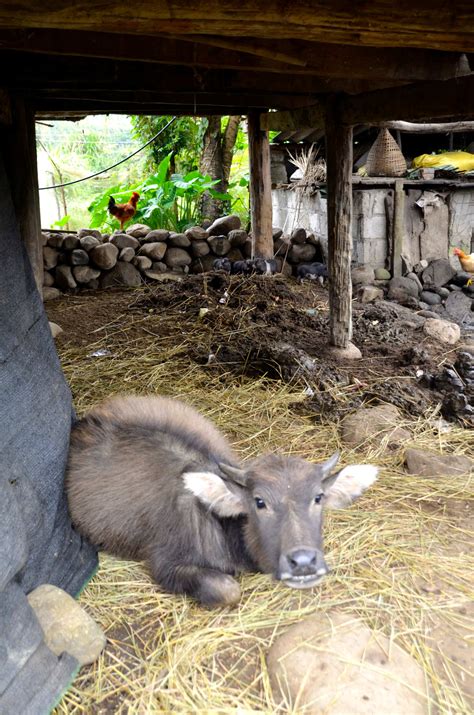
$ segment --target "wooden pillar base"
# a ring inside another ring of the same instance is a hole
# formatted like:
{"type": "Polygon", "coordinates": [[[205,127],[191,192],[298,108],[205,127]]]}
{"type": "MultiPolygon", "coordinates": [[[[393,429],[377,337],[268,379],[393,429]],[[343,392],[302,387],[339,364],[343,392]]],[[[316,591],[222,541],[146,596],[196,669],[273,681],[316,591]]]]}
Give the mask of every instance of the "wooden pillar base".
{"type": "Polygon", "coordinates": [[[260,112],[249,112],[248,119],[248,128],[250,171],[250,198],[251,220],[253,243],[253,257],[269,259],[273,257],[272,214],[270,155],[268,132],[261,129],[260,124],[260,112]]]}

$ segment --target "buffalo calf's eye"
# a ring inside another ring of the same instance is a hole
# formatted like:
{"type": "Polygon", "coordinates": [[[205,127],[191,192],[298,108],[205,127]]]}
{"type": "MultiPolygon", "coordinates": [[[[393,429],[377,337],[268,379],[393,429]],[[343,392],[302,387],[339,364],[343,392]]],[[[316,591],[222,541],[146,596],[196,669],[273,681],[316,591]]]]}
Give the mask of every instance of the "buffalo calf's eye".
{"type": "Polygon", "coordinates": [[[257,509],[262,509],[266,508],[266,505],[263,499],[256,497],[255,500],[255,502],[257,509]]]}
{"type": "Polygon", "coordinates": [[[324,496],[322,493],[315,496],[314,501],[317,504],[319,504],[322,500],[324,496]]]}

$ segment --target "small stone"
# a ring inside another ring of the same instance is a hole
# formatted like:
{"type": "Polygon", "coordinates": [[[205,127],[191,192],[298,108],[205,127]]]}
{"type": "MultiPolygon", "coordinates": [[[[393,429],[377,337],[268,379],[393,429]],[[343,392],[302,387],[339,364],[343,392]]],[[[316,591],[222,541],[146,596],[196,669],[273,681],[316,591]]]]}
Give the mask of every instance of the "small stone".
{"type": "Polygon", "coordinates": [[[89,255],[85,250],[81,249],[76,249],[71,252],[70,257],[70,263],[72,266],[83,265],[87,265],[89,262],[89,255]]]}
{"type": "Polygon", "coordinates": [[[97,246],[101,245],[101,241],[95,237],[87,235],[80,238],[80,247],[84,250],[88,252],[93,248],[97,246]]]}
{"type": "Polygon", "coordinates": [[[100,243],[102,243],[102,235],[100,231],[95,229],[85,228],[79,230],[78,235],[79,240],[87,236],[92,237],[93,237],[100,243]]]}
{"type": "Polygon", "coordinates": [[[46,246],[50,237],[50,236],[49,232],[42,232],[41,235],[41,244],[43,247],[46,246]]]}
{"type": "Polygon", "coordinates": [[[63,329],[57,324],[53,322],[49,322],[49,327],[50,327],[53,338],[53,339],[63,332],[63,329]]]}
{"type": "Polygon", "coordinates": [[[51,269],[55,267],[58,263],[58,259],[59,253],[56,249],[47,246],[43,248],[43,263],[45,269],[51,269]]]}
{"type": "Polygon", "coordinates": [[[119,261],[127,262],[131,262],[135,256],[135,252],[133,248],[131,247],[126,247],[121,249],[119,256],[119,261]]]}
{"type": "Polygon", "coordinates": [[[405,460],[407,471],[411,474],[430,477],[441,476],[458,476],[469,475],[472,471],[474,464],[472,460],[465,456],[448,454],[444,455],[424,449],[411,448],[406,450],[405,455],[405,460]]]}
{"type": "Polygon", "coordinates": [[[208,239],[208,243],[211,249],[216,256],[225,256],[229,251],[231,247],[230,241],[224,236],[213,236],[208,239]]]}
{"type": "Polygon", "coordinates": [[[63,246],[62,245],[64,239],[64,235],[60,233],[50,233],[52,234],[47,234],[48,237],[47,241],[47,245],[52,248],[59,249],[63,246]]]}
{"type": "Polygon", "coordinates": [[[193,240],[190,248],[190,252],[193,257],[197,258],[205,256],[210,253],[210,247],[206,241],[200,240],[193,240]]]}
{"type": "Polygon", "coordinates": [[[425,290],[421,292],[420,297],[421,300],[429,305],[436,305],[441,303],[441,297],[436,293],[429,291],[425,290]]]}
{"type": "Polygon", "coordinates": [[[390,404],[383,404],[378,406],[368,408],[362,407],[355,412],[346,416],[341,423],[343,442],[354,447],[364,447],[366,443],[379,443],[387,438],[388,445],[397,447],[404,443],[412,437],[405,428],[399,426],[403,418],[398,408],[390,404]]]}
{"type": "Polygon", "coordinates": [[[445,303],[445,309],[450,318],[460,324],[464,324],[468,326],[474,325],[474,313],[472,310],[472,298],[464,293],[462,292],[451,292],[445,303]]]}
{"type": "Polygon", "coordinates": [[[353,286],[360,285],[369,285],[373,283],[375,276],[374,269],[369,266],[358,266],[351,269],[351,277],[353,286]]]}
{"type": "Polygon", "coordinates": [[[363,303],[367,303],[372,302],[376,300],[380,300],[384,298],[384,294],[383,290],[374,286],[361,286],[358,291],[357,296],[358,300],[363,303]]]}
{"type": "Polygon", "coordinates": [[[450,291],[449,288],[443,287],[437,287],[433,290],[443,299],[445,299],[450,295],[450,291]]]}
{"type": "Polygon", "coordinates": [[[389,300],[393,300],[398,302],[403,305],[410,307],[418,307],[418,301],[419,289],[415,281],[405,277],[395,277],[389,282],[388,295],[389,300]]]}
{"type": "Polygon", "coordinates": [[[425,259],[421,259],[414,267],[414,272],[418,275],[422,273],[428,266],[428,261],[425,259]]]}
{"type": "Polygon", "coordinates": [[[63,239],[62,246],[62,250],[71,251],[75,249],[80,247],[80,241],[77,235],[73,234],[67,234],[63,239]]]}
{"type": "Polygon", "coordinates": [[[207,230],[207,236],[213,236],[228,235],[230,231],[242,228],[241,227],[241,221],[239,216],[235,215],[229,215],[217,219],[211,224],[207,230]]]}
{"type": "Polygon", "coordinates": [[[339,360],[356,360],[362,358],[362,354],[360,350],[351,342],[344,348],[332,346],[329,349],[331,354],[335,359],[339,360]]]}
{"type": "Polygon", "coordinates": [[[156,229],[148,232],[145,236],[141,238],[141,243],[147,243],[166,242],[170,235],[170,231],[163,229],[156,229]]]}
{"type": "Polygon", "coordinates": [[[119,233],[112,236],[109,242],[114,245],[120,250],[127,248],[131,248],[137,251],[140,246],[140,243],[138,239],[125,233],[119,233]]]}
{"type": "Polygon", "coordinates": [[[89,266],[82,266],[81,265],[73,267],[73,275],[77,283],[84,284],[88,283],[93,280],[98,278],[100,275],[100,270],[93,268],[89,266]]]}
{"type": "Polygon", "coordinates": [[[159,272],[151,270],[145,270],[144,274],[148,279],[163,282],[168,280],[175,281],[182,281],[182,276],[174,273],[168,272],[159,272]]]}
{"type": "Polygon", "coordinates": [[[146,226],[147,225],[137,223],[133,225],[126,229],[126,233],[131,236],[138,239],[143,238],[151,231],[150,227],[146,226]]]}
{"type": "Polygon", "coordinates": [[[190,238],[183,233],[172,233],[169,237],[169,245],[173,247],[188,248],[191,244],[190,238]]]}
{"type": "Polygon", "coordinates": [[[428,305],[420,302],[419,306],[423,308],[417,313],[418,316],[422,316],[423,318],[427,318],[439,320],[439,318],[438,314],[428,309],[428,305]]]}
{"type": "Polygon", "coordinates": [[[142,272],[151,268],[152,264],[152,260],[146,256],[135,256],[131,262],[136,268],[142,272]]]}
{"type": "Polygon", "coordinates": [[[185,235],[192,241],[206,241],[207,237],[208,237],[206,229],[205,229],[200,226],[196,226],[190,228],[185,231],[185,235]]]}
{"type": "Polygon", "coordinates": [[[73,276],[71,267],[67,265],[60,265],[55,270],[55,285],[62,290],[72,290],[76,288],[77,284],[73,276]]]}
{"type": "Polygon", "coordinates": [[[151,268],[152,271],[157,272],[168,272],[168,266],[163,262],[153,262],[151,268]]]}
{"type": "Polygon", "coordinates": [[[282,236],[274,241],[274,250],[275,254],[279,254],[281,256],[285,256],[289,251],[292,246],[288,237],[282,236]]]}
{"type": "Polygon", "coordinates": [[[165,242],[161,242],[144,243],[139,250],[139,255],[145,256],[149,258],[153,261],[155,260],[157,261],[162,259],[167,251],[167,246],[165,242]]]}
{"type": "Polygon", "coordinates": [[[33,609],[43,631],[46,645],[55,655],[60,656],[64,651],[71,655],[82,665],[90,664],[97,659],[105,646],[106,640],[105,636],[101,629],[71,596],[61,589],[53,585],[43,584],[28,594],[28,602],[33,609]]]}
{"type": "Polygon", "coordinates": [[[452,278],[456,275],[456,270],[451,265],[448,259],[437,259],[430,262],[427,268],[422,272],[422,280],[424,284],[440,287],[450,282],[452,278]]]}
{"type": "Polygon", "coordinates": [[[43,301],[45,302],[54,300],[58,298],[62,295],[60,290],[56,288],[52,287],[44,287],[42,293],[43,301]]]}
{"type": "Polygon", "coordinates": [[[384,268],[376,268],[374,274],[375,272],[375,279],[378,280],[390,280],[391,278],[391,272],[384,268]]]}
{"type": "Polygon", "coordinates": [[[291,248],[288,254],[288,259],[291,263],[295,264],[304,263],[310,263],[313,259],[316,253],[316,246],[309,244],[301,244],[295,243],[291,248]]]}
{"type": "Polygon", "coordinates": [[[90,290],[94,291],[98,289],[100,287],[100,283],[98,278],[96,278],[86,283],[81,285],[80,287],[85,290],[90,290]]]}
{"type": "Polygon", "coordinates": [[[274,641],[267,658],[268,671],[274,696],[282,712],[302,712],[315,715],[371,715],[378,713],[389,715],[425,715],[428,711],[428,696],[424,671],[417,661],[392,640],[381,632],[371,630],[357,615],[339,611],[329,611],[328,613],[312,615],[292,626],[274,641]]]}
{"type": "Polygon", "coordinates": [[[228,237],[230,243],[233,248],[238,248],[244,245],[248,238],[247,232],[241,229],[237,229],[229,232],[228,237]]]}
{"type": "Polygon", "coordinates": [[[459,326],[455,323],[437,318],[428,318],[425,322],[423,328],[425,334],[445,344],[452,345],[458,342],[461,336],[461,332],[459,326]]]}
{"type": "Polygon", "coordinates": [[[405,277],[415,282],[420,292],[423,290],[423,286],[416,273],[414,272],[409,272],[405,277]]]}
{"type": "Polygon", "coordinates": [[[233,262],[237,261],[244,260],[244,257],[242,251],[238,248],[232,248],[229,252],[226,257],[229,261],[233,262]]]}
{"type": "Polygon", "coordinates": [[[54,278],[52,274],[47,271],[44,271],[43,276],[43,286],[48,287],[50,287],[54,285],[54,278]]]}
{"type": "Polygon", "coordinates": [[[180,267],[189,265],[192,261],[191,257],[188,252],[183,249],[174,247],[170,247],[167,251],[164,257],[164,261],[169,268],[180,267]]]}
{"type": "Polygon", "coordinates": [[[296,244],[304,244],[306,240],[306,230],[303,228],[297,228],[292,231],[290,238],[291,243],[296,244]]]}
{"type": "Polygon", "coordinates": [[[106,288],[116,286],[120,286],[135,287],[141,285],[142,281],[140,272],[131,263],[125,262],[118,262],[113,268],[102,276],[101,281],[101,287],[106,288]]]}
{"type": "Polygon", "coordinates": [[[91,260],[95,266],[104,270],[109,270],[116,264],[119,252],[116,246],[111,243],[106,243],[93,248],[89,254],[91,260]]]}

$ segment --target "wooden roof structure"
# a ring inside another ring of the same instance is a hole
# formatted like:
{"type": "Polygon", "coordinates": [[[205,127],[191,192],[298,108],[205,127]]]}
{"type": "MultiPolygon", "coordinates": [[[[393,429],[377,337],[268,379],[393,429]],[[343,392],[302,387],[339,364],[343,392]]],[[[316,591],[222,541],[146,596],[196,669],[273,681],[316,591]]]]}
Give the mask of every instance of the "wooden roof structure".
{"type": "Polygon", "coordinates": [[[37,0],[4,0],[0,5],[0,121],[4,126],[4,149],[23,235],[39,279],[40,267],[34,149],[34,118],[73,118],[92,113],[179,114],[187,115],[242,114],[249,115],[253,233],[256,252],[267,257],[271,251],[271,205],[267,130],[288,131],[325,129],[328,163],[331,342],[344,348],[351,336],[350,303],[351,206],[350,175],[353,126],[397,120],[421,121],[470,119],[474,113],[474,79],[469,62],[474,62],[474,8],[472,0],[371,0],[370,4],[349,0],[194,0],[137,0],[133,4],[119,0],[98,3],[70,0],[42,3],[37,0]]]}

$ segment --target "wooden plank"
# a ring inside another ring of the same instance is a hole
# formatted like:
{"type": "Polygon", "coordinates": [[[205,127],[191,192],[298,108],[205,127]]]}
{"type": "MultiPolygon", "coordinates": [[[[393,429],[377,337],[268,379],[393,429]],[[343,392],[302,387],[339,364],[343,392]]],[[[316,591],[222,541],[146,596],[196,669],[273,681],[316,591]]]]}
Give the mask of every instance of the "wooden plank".
{"type": "Polygon", "coordinates": [[[441,123],[417,123],[402,121],[391,121],[383,124],[384,127],[407,133],[423,134],[430,133],[455,133],[470,132],[474,131],[474,121],[447,122],[441,123]]]}
{"type": "Polygon", "coordinates": [[[6,167],[9,177],[12,193],[12,198],[22,239],[25,245],[34,274],[37,287],[41,295],[43,283],[43,253],[42,246],[36,156],[36,149],[34,113],[31,107],[22,98],[12,97],[12,124],[5,132],[7,139],[5,146],[6,167]]]}
{"type": "Polygon", "coordinates": [[[47,29],[11,30],[0,30],[0,48],[41,54],[94,57],[212,68],[243,69],[248,72],[264,72],[295,74],[312,74],[320,77],[383,80],[415,81],[456,77],[470,72],[469,62],[464,54],[415,49],[377,48],[310,42],[302,40],[279,40],[277,49],[273,40],[240,37],[238,41],[209,35],[172,37],[144,35],[138,43],[135,35],[124,34],[128,30],[124,27],[124,33],[120,34],[47,29]],[[215,52],[216,45],[222,50],[215,52]]]}
{"type": "Polygon", "coordinates": [[[142,35],[158,34],[187,35],[241,36],[244,27],[246,36],[278,39],[304,37],[309,40],[333,43],[387,47],[415,47],[474,52],[474,28],[472,0],[456,0],[455,4],[441,0],[373,0],[369,3],[355,3],[351,0],[340,0],[336,3],[329,3],[325,0],[294,0],[284,5],[284,13],[280,0],[241,0],[236,4],[217,0],[196,0],[191,4],[186,0],[136,0],[132,6],[124,0],[105,0],[100,3],[75,3],[72,7],[70,0],[57,0],[53,3],[45,3],[38,0],[3,0],[0,6],[0,28],[51,28],[109,32],[122,34],[125,30],[131,34],[142,35]]]}
{"type": "Polygon", "coordinates": [[[392,232],[393,238],[391,262],[392,266],[392,275],[395,277],[402,277],[402,259],[405,231],[405,199],[404,182],[402,178],[395,181],[394,204],[393,227],[392,232]]]}
{"type": "Polygon", "coordinates": [[[337,348],[346,348],[352,336],[352,294],[351,271],[352,239],[352,157],[353,146],[352,129],[341,124],[340,117],[340,100],[336,98],[328,104],[326,123],[327,198],[328,220],[328,252],[330,324],[330,343],[337,348]]]}
{"type": "Polygon", "coordinates": [[[270,156],[268,133],[261,129],[260,113],[250,111],[248,118],[249,155],[250,163],[250,199],[253,252],[254,256],[268,259],[273,257],[272,215],[270,156]]]}

